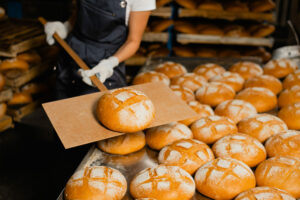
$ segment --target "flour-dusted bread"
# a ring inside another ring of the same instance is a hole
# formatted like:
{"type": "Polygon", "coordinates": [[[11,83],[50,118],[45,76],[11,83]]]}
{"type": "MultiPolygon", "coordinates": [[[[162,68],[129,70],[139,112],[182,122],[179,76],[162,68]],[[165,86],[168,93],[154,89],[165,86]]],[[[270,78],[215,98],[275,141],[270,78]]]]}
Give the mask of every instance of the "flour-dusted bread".
{"type": "Polygon", "coordinates": [[[280,109],[280,110],[278,113],[278,117],[284,121],[288,127],[289,129],[300,130],[300,103],[296,103],[284,107],[280,109]]]}
{"type": "Polygon", "coordinates": [[[291,73],[293,73],[298,67],[295,62],[289,59],[279,59],[275,60],[272,60],[263,66],[264,74],[271,75],[277,78],[283,78],[290,74],[291,73]]]}
{"type": "Polygon", "coordinates": [[[172,62],[168,61],[169,62],[165,62],[158,65],[155,69],[156,72],[159,72],[164,74],[170,78],[174,78],[174,77],[182,75],[186,73],[187,73],[187,71],[185,67],[179,63],[172,62]]]}
{"type": "Polygon", "coordinates": [[[206,79],[202,76],[198,75],[194,73],[186,73],[186,74],[179,76],[176,77],[171,79],[171,85],[179,85],[179,86],[187,88],[193,91],[193,92],[197,90],[197,89],[207,83],[206,79]]]}
{"type": "Polygon", "coordinates": [[[294,86],[296,85],[300,86],[300,70],[297,70],[287,76],[284,80],[283,83],[283,88],[285,89],[289,89],[294,86]]]}
{"type": "Polygon", "coordinates": [[[273,76],[269,75],[260,75],[262,76],[257,76],[247,80],[245,83],[244,87],[246,88],[253,87],[261,87],[266,88],[270,90],[276,95],[280,92],[281,92],[282,88],[282,84],[280,81],[280,80],[273,76]]]}
{"type": "Polygon", "coordinates": [[[135,77],[133,81],[133,85],[144,84],[144,83],[157,82],[161,82],[167,85],[168,87],[170,84],[170,80],[165,74],[153,71],[148,71],[150,72],[143,72],[139,74],[135,77]]]}
{"type": "Polygon", "coordinates": [[[197,66],[193,71],[194,73],[200,75],[204,77],[208,80],[213,77],[217,75],[222,74],[226,71],[223,67],[217,64],[211,63],[207,63],[197,66]]]}
{"type": "Polygon", "coordinates": [[[292,104],[300,102],[300,86],[296,85],[292,87],[281,92],[278,98],[278,106],[281,107],[287,106],[292,104]]]}
{"type": "Polygon", "coordinates": [[[213,77],[208,81],[211,82],[217,82],[229,85],[230,86],[237,92],[241,90],[243,87],[245,81],[244,78],[237,73],[229,72],[225,72],[225,73],[217,75],[213,77]]]}
{"type": "Polygon", "coordinates": [[[252,188],[238,195],[234,200],[257,200],[296,200],[296,199],[285,191],[276,188],[270,187],[255,187],[257,188],[252,188]]]}
{"type": "Polygon", "coordinates": [[[242,76],[245,80],[247,80],[253,77],[258,76],[263,74],[263,72],[262,68],[258,64],[251,62],[247,62],[243,61],[245,62],[239,62],[231,66],[229,70],[231,72],[235,72],[242,76]]]}
{"type": "Polygon", "coordinates": [[[171,90],[178,96],[183,100],[187,102],[192,101],[196,100],[195,99],[195,96],[192,90],[188,89],[190,88],[182,87],[177,85],[173,85],[169,87],[171,88],[171,90]]]}

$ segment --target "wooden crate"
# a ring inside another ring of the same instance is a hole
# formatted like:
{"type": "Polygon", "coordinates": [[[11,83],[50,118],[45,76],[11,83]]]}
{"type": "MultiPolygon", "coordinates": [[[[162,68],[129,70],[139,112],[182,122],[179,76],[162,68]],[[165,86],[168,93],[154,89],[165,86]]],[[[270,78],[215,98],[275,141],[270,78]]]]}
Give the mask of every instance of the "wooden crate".
{"type": "Polygon", "coordinates": [[[13,128],[14,126],[13,122],[12,117],[5,115],[4,117],[0,119],[0,132],[2,132],[10,128],[13,128]]]}
{"type": "Polygon", "coordinates": [[[15,122],[20,122],[22,118],[31,113],[35,110],[40,106],[42,101],[41,100],[37,100],[30,103],[19,108],[12,108],[8,107],[7,114],[11,116],[15,122]]]}
{"type": "Polygon", "coordinates": [[[156,10],[152,11],[151,16],[166,18],[171,18],[172,12],[172,8],[170,7],[162,7],[158,8],[156,10]]]}
{"type": "Polygon", "coordinates": [[[149,32],[145,32],[143,36],[142,41],[147,42],[162,42],[167,43],[169,38],[169,34],[167,32],[159,33],[149,32]]]}
{"type": "Polygon", "coordinates": [[[186,9],[180,8],[178,11],[178,17],[201,17],[211,19],[223,19],[232,21],[235,20],[249,20],[262,21],[266,21],[274,23],[276,22],[276,17],[274,13],[262,13],[242,12],[235,12],[221,11],[201,10],[196,10],[186,9]]]}
{"type": "Polygon", "coordinates": [[[3,90],[0,92],[0,102],[9,101],[13,96],[13,92],[11,88],[7,88],[3,90]]]}
{"type": "Polygon", "coordinates": [[[0,56],[11,57],[15,57],[19,53],[39,46],[45,43],[45,36],[43,27],[37,20],[21,19],[23,20],[17,19],[8,19],[0,21],[0,56]]]}

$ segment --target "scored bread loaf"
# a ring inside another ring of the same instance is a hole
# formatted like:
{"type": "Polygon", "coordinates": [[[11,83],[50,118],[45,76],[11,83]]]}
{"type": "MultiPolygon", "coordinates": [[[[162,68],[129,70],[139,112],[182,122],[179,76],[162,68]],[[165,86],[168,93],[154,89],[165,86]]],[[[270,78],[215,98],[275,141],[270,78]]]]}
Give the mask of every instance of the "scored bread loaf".
{"type": "Polygon", "coordinates": [[[208,162],[214,159],[214,155],[209,146],[202,142],[197,140],[189,139],[183,139],[175,142],[165,147],[159,152],[158,159],[159,163],[162,164],[169,166],[177,166],[183,169],[192,175],[199,167],[208,162]]]}
{"type": "Polygon", "coordinates": [[[174,78],[174,77],[182,75],[186,73],[188,73],[187,72],[186,68],[182,65],[178,63],[172,62],[165,62],[160,64],[155,68],[156,73],[157,72],[159,72],[164,74],[170,78],[174,78]]]}
{"type": "Polygon", "coordinates": [[[246,191],[239,194],[234,200],[253,200],[251,199],[260,200],[296,200],[296,199],[285,191],[276,188],[270,187],[255,187],[257,188],[252,188],[246,191]]]}
{"type": "Polygon", "coordinates": [[[244,87],[246,88],[253,87],[261,87],[269,89],[276,95],[280,92],[281,92],[282,88],[282,84],[279,79],[275,78],[274,76],[266,75],[262,75],[260,76],[256,76],[252,78],[247,80],[245,83],[244,87]]]}
{"type": "Polygon", "coordinates": [[[185,87],[181,87],[177,85],[173,85],[169,87],[174,91],[174,93],[178,96],[183,100],[187,102],[192,101],[196,100],[195,99],[195,96],[192,90],[189,89],[185,87]]]}
{"type": "Polygon", "coordinates": [[[295,62],[289,59],[287,59],[281,58],[283,59],[272,60],[263,66],[264,74],[271,75],[277,78],[283,78],[290,74],[291,73],[293,73],[298,67],[295,62]]]}
{"type": "Polygon", "coordinates": [[[194,73],[187,73],[180,76],[175,77],[171,79],[171,85],[179,85],[179,86],[187,88],[193,91],[193,92],[197,90],[197,89],[207,83],[206,79],[202,76],[198,75],[194,73]]]}
{"type": "Polygon", "coordinates": [[[278,113],[278,117],[284,121],[288,127],[289,129],[300,130],[300,103],[296,103],[284,107],[280,109],[280,110],[278,113]]]}
{"type": "Polygon", "coordinates": [[[213,77],[220,74],[224,73],[226,70],[221,66],[217,64],[211,63],[205,63],[207,64],[198,65],[193,71],[194,73],[204,77],[208,80],[213,77]]]}
{"type": "Polygon", "coordinates": [[[215,76],[210,79],[209,78],[209,82],[218,82],[229,85],[230,86],[237,92],[241,90],[243,87],[245,81],[244,78],[237,73],[230,72],[226,72],[222,74],[220,74],[215,76]]]}
{"type": "Polygon", "coordinates": [[[251,3],[250,2],[251,11],[254,12],[264,12],[272,10],[276,7],[276,4],[271,0],[256,0],[254,1],[250,1],[251,3]]]}
{"type": "Polygon", "coordinates": [[[285,90],[281,92],[278,98],[278,106],[281,107],[287,106],[292,104],[300,102],[300,86],[296,85],[289,89],[285,89],[285,90]]]}
{"type": "Polygon", "coordinates": [[[143,72],[139,74],[135,77],[133,81],[133,85],[144,84],[144,83],[157,82],[162,82],[168,86],[170,85],[170,80],[165,74],[153,71],[148,71],[150,72],[143,72]]]}
{"type": "Polygon", "coordinates": [[[26,104],[31,103],[33,100],[31,95],[27,93],[23,92],[16,92],[18,93],[14,93],[12,98],[8,101],[7,105],[10,106],[14,106],[26,104]]]}
{"type": "Polygon", "coordinates": [[[139,172],[133,179],[130,184],[130,191],[131,195],[135,198],[154,198],[157,200],[188,200],[192,198],[195,192],[195,183],[191,175],[182,169],[176,166],[169,166],[159,165],[152,168],[147,168],[139,172]]]}
{"type": "Polygon", "coordinates": [[[242,76],[245,80],[247,80],[253,77],[258,76],[263,74],[263,70],[262,69],[258,64],[251,62],[238,62],[230,67],[229,71],[231,72],[235,72],[242,76]]]}
{"type": "Polygon", "coordinates": [[[300,70],[296,70],[296,71],[290,74],[284,79],[283,83],[283,87],[284,89],[288,89],[296,85],[299,85],[300,87],[300,70]]]}

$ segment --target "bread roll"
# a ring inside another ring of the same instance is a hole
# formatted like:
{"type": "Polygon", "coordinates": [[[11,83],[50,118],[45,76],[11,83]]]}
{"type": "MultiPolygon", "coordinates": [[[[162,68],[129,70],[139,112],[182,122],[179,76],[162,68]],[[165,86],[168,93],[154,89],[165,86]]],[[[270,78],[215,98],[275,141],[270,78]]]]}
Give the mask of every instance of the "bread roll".
{"type": "Polygon", "coordinates": [[[223,8],[222,4],[217,1],[213,0],[205,0],[201,1],[198,7],[198,9],[205,10],[220,11],[224,10],[223,9],[223,8]]]}
{"type": "Polygon", "coordinates": [[[30,94],[22,92],[18,93],[14,93],[12,99],[9,100],[7,104],[10,106],[14,106],[26,104],[31,103],[33,100],[30,94]]]}
{"type": "Polygon", "coordinates": [[[192,9],[197,9],[197,4],[198,2],[194,0],[175,0],[175,2],[179,4],[181,6],[185,8],[192,9]]]}
{"type": "Polygon", "coordinates": [[[282,120],[275,116],[268,114],[258,114],[251,117],[244,119],[238,123],[238,128],[239,132],[247,134],[257,139],[261,142],[263,142],[273,135],[283,132],[288,130],[288,128],[284,122],[282,120]]]}
{"type": "Polygon", "coordinates": [[[154,198],[157,200],[188,200],[192,198],[195,192],[195,183],[193,179],[187,172],[176,166],[168,166],[161,165],[151,168],[147,168],[136,174],[130,184],[130,191],[131,195],[135,198],[154,198]]]}
{"type": "Polygon", "coordinates": [[[267,63],[263,68],[264,72],[264,74],[275,76],[277,78],[283,78],[291,73],[292,73],[298,68],[296,64],[291,60],[287,59],[279,59],[277,60],[272,60],[267,63]]]}
{"type": "Polygon", "coordinates": [[[30,64],[36,64],[41,62],[41,58],[39,54],[34,51],[30,51],[32,52],[27,52],[19,54],[18,54],[16,58],[20,60],[22,60],[30,64]]]}
{"type": "Polygon", "coordinates": [[[289,131],[282,132],[271,137],[266,141],[265,146],[269,157],[282,156],[291,156],[300,159],[300,132],[296,131],[288,130],[289,131]]]}
{"type": "Polygon", "coordinates": [[[235,25],[229,25],[225,27],[224,31],[226,36],[233,37],[248,37],[250,36],[248,32],[247,32],[243,26],[238,25],[234,24],[235,25]]]}
{"type": "Polygon", "coordinates": [[[251,62],[238,62],[230,67],[229,71],[231,72],[235,72],[242,76],[245,80],[247,80],[253,77],[258,76],[263,74],[263,70],[262,69],[258,64],[251,62]]]}
{"type": "Polygon", "coordinates": [[[174,85],[170,87],[174,92],[177,96],[178,96],[183,100],[187,102],[192,101],[196,100],[195,99],[195,96],[192,90],[188,89],[189,88],[182,87],[175,85],[174,85]]]}
{"type": "Polygon", "coordinates": [[[150,50],[148,51],[147,56],[150,57],[150,56],[153,57],[166,57],[170,54],[170,50],[169,52],[168,48],[164,47],[161,47],[156,49],[150,50]]]}
{"type": "Polygon", "coordinates": [[[239,0],[234,0],[236,1],[230,1],[224,4],[226,5],[224,6],[226,11],[231,12],[249,12],[249,8],[246,2],[243,2],[239,0]]]}
{"type": "Polygon", "coordinates": [[[214,25],[210,25],[208,26],[207,26],[204,28],[200,30],[199,29],[199,34],[207,35],[211,35],[222,36],[224,35],[224,31],[220,28],[214,25]]]}
{"type": "Polygon", "coordinates": [[[199,57],[207,57],[205,58],[217,57],[217,51],[215,49],[211,48],[197,48],[196,51],[196,56],[199,57]]]}
{"type": "Polygon", "coordinates": [[[198,114],[197,117],[191,118],[184,120],[180,121],[180,123],[182,123],[188,126],[192,124],[194,122],[204,117],[210,116],[214,115],[214,112],[212,108],[211,107],[207,105],[201,104],[197,101],[192,101],[188,102],[188,105],[198,114]]]}
{"type": "Polygon", "coordinates": [[[289,129],[291,129],[300,130],[300,103],[296,103],[283,107],[278,113],[278,117],[282,119],[285,122],[289,129]]]}
{"type": "Polygon", "coordinates": [[[198,169],[195,176],[196,188],[200,193],[213,199],[231,199],[240,193],[245,191],[251,188],[255,187],[255,177],[253,173],[249,167],[242,162],[234,159],[228,158],[219,158],[205,164],[198,169]]]}
{"type": "Polygon", "coordinates": [[[200,75],[204,77],[208,80],[213,77],[220,74],[224,73],[226,70],[221,66],[217,64],[211,63],[207,63],[197,66],[193,71],[194,73],[200,75]]]}
{"type": "Polygon", "coordinates": [[[104,200],[109,199],[121,200],[124,196],[126,192],[127,188],[127,183],[125,177],[117,170],[109,167],[103,166],[94,166],[92,167],[88,167],[80,170],[74,173],[67,183],[65,188],[64,195],[65,200],[72,200],[79,199],[83,200],[94,199],[104,200]]]}
{"type": "Polygon", "coordinates": [[[206,80],[203,76],[198,75],[194,73],[186,73],[186,74],[176,77],[172,78],[171,81],[171,85],[179,85],[179,86],[187,88],[193,91],[193,92],[197,90],[200,87],[206,84],[207,81],[206,80]]]}
{"type": "Polygon", "coordinates": [[[300,70],[297,70],[287,76],[284,80],[283,83],[283,87],[284,89],[288,89],[296,85],[299,85],[300,87],[300,70]]]}
{"type": "Polygon", "coordinates": [[[285,89],[285,90],[281,92],[278,98],[278,106],[281,107],[287,106],[292,104],[300,102],[300,86],[296,85],[289,89],[285,89]]]}
{"type": "Polygon", "coordinates": [[[266,88],[270,90],[276,95],[282,90],[282,83],[278,79],[273,76],[267,75],[260,75],[262,76],[257,76],[247,80],[245,83],[244,87],[246,88],[253,87],[261,87],[266,88]]]}
{"type": "Polygon", "coordinates": [[[23,93],[27,93],[33,95],[44,92],[48,89],[46,84],[44,83],[36,83],[32,82],[32,83],[27,84],[23,86],[22,85],[21,92],[23,93]]]}
{"type": "Polygon", "coordinates": [[[138,163],[142,162],[147,159],[148,159],[148,153],[147,153],[149,149],[148,149],[145,147],[140,150],[126,155],[118,155],[116,154],[112,156],[107,156],[105,159],[106,162],[109,163],[110,166],[120,166],[120,165],[124,166],[129,167],[138,163]]]}
{"type": "Polygon", "coordinates": [[[225,136],[217,141],[213,146],[212,149],[216,157],[226,158],[227,157],[239,160],[246,164],[250,167],[254,167],[266,159],[266,151],[263,145],[256,139],[248,135],[240,133],[236,133],[238,134],[233,134],[225,136]]]}
{"type": "Polygon", "coordinates": [[[296,199],[285,191],[276,188],[268,187],[255,187],[257,188],[252,188],[238,195],[234,200],[249,200],[253,199],[258,200],[296,200],[296,199]]]}
{"type": "Polygon", "coordinates": [[[7,105],[4,103],[0,103],[0,119],[4,117],[6,113],[7,109],[7,105]]]}
{"type": "Polygon", "coordinates": [[[226,72],[222,74],[220,74],[215,76],[210,79],[209,78],[209,82],[217,82],[229,85],[230,86],[237,92],[241,90],[243,87],[244,82],[245,82],[244,78],[241,77],[238,73],[226,72]]]}
{"type": "Polygon", "coordinates": [[[205,104],[215,107],[216,106],[224,101],[228,100],[233,99],[235,95],[235,91],[229,86],[225,84],[217,82],[210,82],[212,83],[208,83],[200,87],[196,92],[196,97],[199,102],[205,104]]]}
{"type": "Polygon", "coordinates": [[[178,32],[188,34],[198,34],[198,32],[197,28],[194,24],[187,21],[176,21],[174,25],[174,29],[178,32]]]}
{"type": "Polygon", "coordinates": [[[99,98],[97,109],[97,116],[100,122],[105,126],[110,129],[114,131],[125,133],[132,133],[140,131],[148,127],[154,119],[155,114],[155,110],[154,106],[152,102],[143,92],[132,89],[125,88],[118,89],[109,91],[99,98]]]}
{"type": "Polygon", "coordinates": [[[177,166],[188,172],[188,173],[192,175],[199,167],[208,162],[214,159],[214,155],[210,148],[206,144],[202,142],[197,140],[187,139],[182,139],[184,140],[179,140],[163,148],[160,152],[158,158],[159,163],[162,164],[169,166],[177,166]]]}
{"type": "Polygon", "coordinates": [[[258,186],[266,186],[273,187],[284,190],[296,198],[300,198],[300,159],[292,157],[273,157],[263,162],[255,169],[255,175],[258,186]]]}
{"type": "Polygon", "coordinates": [[[270,90],[266,88],[260,87],[251,87],[243,90],[236,95],[236,99],[244,100],[249,102],[250,103],[256,108],[257,112],[264,112],[269,111],[277,107],[277,98],[275,94],[270,90]]]}
{"type": "Polygon", "coordinates": [[[270,24],[259,24],[261,25],[257,25],[254,29],[253,27],[253,31],[251,33],[252,36],[255,37],[261,38],[264,37],[271,35],[275,30],[275,26],[270,24]]]}
{"type": "Polygon", "coordinates": [[[233,121],[225,117],[215,116],[210,116],[202,118],[201,119],[195,122],[191,125],[191,129],[195,139],[199,140],[207,144],[211,144],[215,142],[224,136],[231,134],[237,133],[237,128],[233,121]]]}
{"type": "Polygon", "coordinates": [[[139,74],[135,77],[133,81],[133,85],[144,84],[144,83],[157,82],[161,82],[167,85],[168,87],[170,84],[170,80],[165,74],[153,71],[148,71],[150,72],[143,72],[139,74]]]}
{"type": "Polygon", "coordinates": [[[228,100],[218,105],[215,110],[215,114],[218,115],[227,117],[233,121],[234,123],[238,123],[240,121],[253,115],[257,114],[256,108],[250,103],[247,102],[247,101],[235,99],[233,100],[228,100]]]}
{"type": "Polygon", "coordinates": [[[264,12],[269,11],[274,9],[276,5],[272,0],[257,0],[255,1],[251,1],[250,5],[251,7],[251,11],[254,12],[264,12]]]}
{"type": "Polygon", "coordinates": [[[162,32],[169,28],[170,26],[174,24],[173,20],[169,19],[165,19],[161,20],[153,21],[150,26],[151,26],[151,31],[154,32],[159,33],[157,32],[162,32]]]}
{"type": "Polygon", "coordinates": [[[168,124],[148,129],[146,133],[146,141],[147,145],[153,149],[157,150],[161,150],[164,147],[178,140],[183,139],[192,139],[193,135],[190,129],[185,125],[180,123],[174,122],[169,124],[168,124]]]}
{"type": "Polygon", "coordinates": [[[220,57],[224,57],[229,58],[227,57],[234,58],[240,58],[242,56],[240,52],[240,51],[232,49],[224,49],[226,50],[221,50],[218,55],[220,57]]]}
{"type": "Polygon", "coordinates": [[[0,91],[2,91],[5,85],[5,81],[6,83],[5,78],[1,72],[0,75],[0,91]]]}
{"type": "Polygon", "coordinates": [[[112,154],[124,155],[132,153],[137,151],[141,149],[145,146],[145,136],[143,132],[139,132],[135,133],[130,133],[115,137],[97,142],[97,144],[98,148],[99,148],[105,152],[112,154]]]}
{"type": "Polygon", "coordinates": [[[0,63],[0,71],[2,72],[6,72],[6,71],[15,69],[18,70],[25,71],[29,69],[29,65],[26,61],[14,58],[12,59],[7,59],[0,63]]]}
{"type": "Polygon", "coordinates": [[[196,55],[193,49],[194,48],[192,48],[185,46],[174,46],[173,49],[174,54],[179,57],[195,57],[196,55]]]}
{"type": "Polygon", "coordinates": [[[4,18],[4,17],[6,13],[4,8],[2,7],[0,7],[0,19],[4,18]]]}
{"type": "Polygon", "coordinates": [[[157,72],[163,73],[164,74],[170,78],[174,78],[174,77],[182,75],[186,73],[188,73],[187,72],[186,68],[182,65],[178,63],[172,62],[164,62],[156,67],[155,70],[157,72]]]}

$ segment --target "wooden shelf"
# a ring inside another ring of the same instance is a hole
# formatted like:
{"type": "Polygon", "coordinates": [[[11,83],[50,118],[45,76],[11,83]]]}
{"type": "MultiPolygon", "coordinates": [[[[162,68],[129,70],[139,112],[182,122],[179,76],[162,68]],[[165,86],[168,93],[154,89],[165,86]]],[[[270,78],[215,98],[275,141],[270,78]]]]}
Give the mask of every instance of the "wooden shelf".
{"type": "Polygon", "coordinates": [[[272,47],[274,43],[274,39],[272,38],[260,38],[240,37],[230,37],[222,36],[204,35],[184,34],[177,34],[177,41],[182,44],[196,43],[201,44],[212,44],[233,45],[238,45],[257,46],[261,46],[272,47]]]}
{"type": "Polygon", "coordinates": [[[143,35],[142,41],[147,42],[162,42],[167,43],[169,38],[169,34],[165,32],[161,33],[147,32],[143,35]]]}
{"type": "Polygon", "coordinates": [[[276,18],[274,14],[272,13],[262,13],[242,12],[234,12],[220,11],[202,10],[196,10],[186,9],[180,8],[178,11],[178,17],[182,18],[185,17],[201,17],[211,19],[222,19],[229,20],[231,21],[240,19],[245,20],[265,21],[272,22],[272,23],[276,22],[276,18]]]}
{"type": "Polygon", "coordinates": [[[172,8],[170,7],[161,7],[159,8],[158,8],[151,13],[151,16],[166,18],[170,18],[172,14],[172,8]]]}

